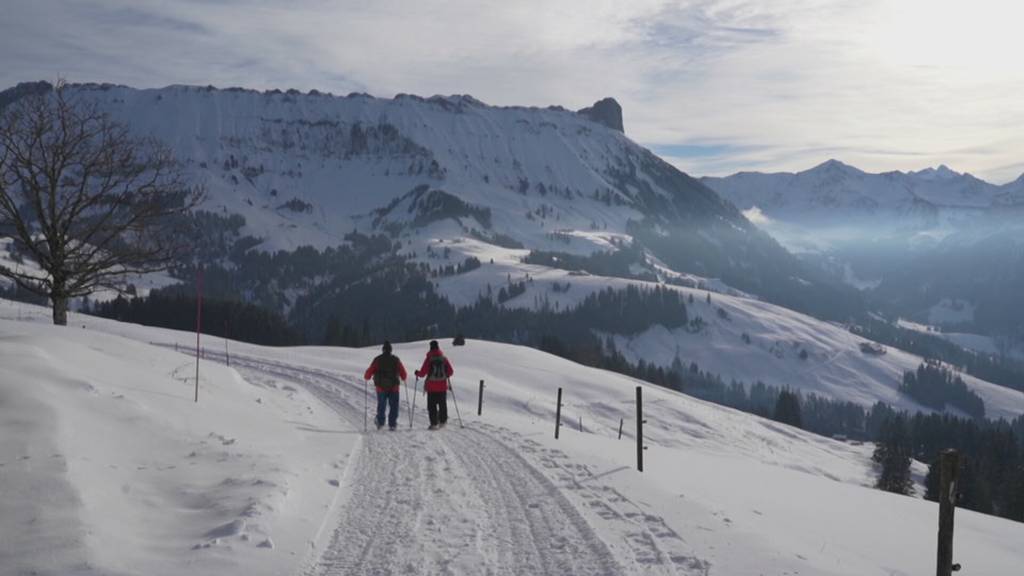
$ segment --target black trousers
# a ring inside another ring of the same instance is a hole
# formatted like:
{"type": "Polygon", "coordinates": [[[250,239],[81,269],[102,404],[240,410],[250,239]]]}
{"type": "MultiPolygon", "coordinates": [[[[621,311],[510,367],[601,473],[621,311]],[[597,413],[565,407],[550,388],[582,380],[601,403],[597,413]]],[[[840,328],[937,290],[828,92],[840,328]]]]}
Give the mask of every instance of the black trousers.
{"type": "Polygon", "coordinates": [[[445,424],[447,421],[447,404],[446,400],[447,392],[427,392],[427,405],[429,420],[431,425],[445,424]]]}

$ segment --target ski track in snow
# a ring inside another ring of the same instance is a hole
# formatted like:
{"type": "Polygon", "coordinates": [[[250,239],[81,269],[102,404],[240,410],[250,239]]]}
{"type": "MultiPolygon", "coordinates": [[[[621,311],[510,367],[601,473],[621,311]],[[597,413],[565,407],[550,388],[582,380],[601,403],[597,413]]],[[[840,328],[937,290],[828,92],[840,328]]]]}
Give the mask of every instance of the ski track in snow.
{"type": "Polygon", "coordinates": [[[658,515],[647,512],[644,507],[629,499],[616,488],[599,482],[601,476],[619,471],[618,469],[596,475],[586,464],[576,463],[564,451],[544,447],[539,443],[502,427],[480,424],[484,428],[538,462],[553,478],[558,489],[570,494],[604,522],[620,537],[634,563],[644,568],[643,573],[695,574],[706,575],[710,573],[710,563],[694,556],[683,538],[658,515]]]}
{"type": "MultiPolygon", "coordinates": [[[[354,459],[348,481],[350,492],[327,547],[308,564],[303,576],[329,576],[363,574],[609,575],[631,573],[707,575],[711,565],[693,555],[684,541],[661,517],[646,512],[616,489],[600,483],[585,465],[574,464],[564,452],[547,448],[509,429],[476,422],[461,430],[452,405],[446,431],[426,431],[426,414],[418,401],[415,427],[410,431],[405,398],[398,431],[369,432],[354,459]],[[617,537],[610,548],[587,522],[588,514],[617,537]],[[632,569],[623,570],[623,559],[632,569]],[[573,500],[585,509],[577,511],[573,500]]],[[[364,383],[356,378],[338,376],[327,371],[261,359],[232,356],[232,365],[245,374],[254,372],[303,385],[357,429],[362,426],[364,383]]],[[[371,396],[371,419],[375,399],[371,396]]]]}

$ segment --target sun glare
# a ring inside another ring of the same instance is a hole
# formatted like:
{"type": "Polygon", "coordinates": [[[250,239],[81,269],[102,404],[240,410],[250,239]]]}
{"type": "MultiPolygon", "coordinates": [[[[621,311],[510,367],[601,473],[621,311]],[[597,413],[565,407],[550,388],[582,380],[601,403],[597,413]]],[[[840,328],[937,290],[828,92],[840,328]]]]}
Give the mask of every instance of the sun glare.
{"type": "Polygon", "coordinates": [[[1024,3],[1004,0],[977,0],[970,2],[942,0],[898,0],[878,3],[874,20],[876,29],[868,35],[881,61],[897,66],[934,67],[950,72],[974,76],[993,74],[1020,75],[1019,57],[1024,51],[1024,35],[1020,34],[1019,27],[1024,17],[1024,3]]]}

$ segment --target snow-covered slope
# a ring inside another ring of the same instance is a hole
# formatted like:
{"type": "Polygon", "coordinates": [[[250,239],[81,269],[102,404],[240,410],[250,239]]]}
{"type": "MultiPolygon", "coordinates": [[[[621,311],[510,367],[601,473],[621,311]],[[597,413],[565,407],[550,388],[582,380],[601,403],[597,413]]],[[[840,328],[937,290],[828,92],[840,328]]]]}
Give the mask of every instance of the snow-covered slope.
{"type": "MultiPolygon", "coordinates": [[[[647,455],[644,474],[634,471],[634,379],[582,367],[528,348],[472,341],[464,348],[446,349],[456,368],[455,387],[466,429],[459,429],[453,404],[448,430],[426,432],[420,396],[414,430],[362,435],[363,403],[361,373],[375,351],[332,348],[274,349],[231,343],[232,368],[223,366],[222,341],[208,341],[198,406],[191,402],[192,386],[179,380],[195,366],[173,347],[195,345],[190,335],[72,315],[68,329],[46,325],[46,310],[0,301],[1,476],[5,492],[0,519],[0,566],[42,573],[251,574],[400,573],[505,574],[912,574],[928,572],[934,561],[935,504],[871,490],[870,447],[834,441],[645,385],[647,455]],[[552,439],[555,391],[565,389],[561,440],[552,439]],[[475,415],[477,381],[486,381],[483,418],[475,415]],[[625,420],[625,439],[616,439],[620,418],[625,420]],[[274,548],[258,547],[269,536],[274,548]],[[390,498],[378,500],[383,485],[390,498]]],[[[1024,535],[1020,524],[959,510],[955,558],[976,573],[1009,574],[1024,560],[1016,544],[1024,535]]],[[[415,365],[426,346],[421,342],[396,347],[407,365],[415,365]]]]}
{"type": "MultiPolygon", "coordinates": [[[[733,291],[705,285],[703,280],[695,280],[695,287],[669,286],[687,298],[687,314],[691,323],[671,330],[657,324],[636,335],[612,334],[616,347],[631,363],[641,360],[668,368],[678,361],[685,368],[695,361],[701,369],[721,376],[727,383],[733,379],[750,385],[758,381],[869,407],[879,401],[908,411],[929,410],[897,391],[904,372],[916,369],[925,359],[894,348],[887,348],[884,355],[865,353],[861,346],[874,343],[850,332],[847,326],[821,320],[733,291]],[[691,324],[699,318],[699,327],[691,324]]],[[[526,251],[500,248],[470,239],[433,241],[432,254],[447,249],[453,262],[471,256],[487,263],[476,270],[437,280],[441,292],[458,305],[470,305],[491,287],[504,286],[507,276],[526,285],[524,293],[504,303],[509,307],[571,309],[591,294],[609,287],[620,289],[633,285],[652,289],[656,283],[584,274],[537,265],[524,265],[519,259],[526,251]]],[[[965,374],[964,381],[983,398],[989,418],[1014,417],[1024,412],[1024,393],[995,385],[965,374]]]]}
{"type": "Polygon", "coordinates": [[[171,86],[163,89],[139,90],[117,86],[84,85],[72,87],[80,98],[92,100],[138,134],[155,136],[170,145],[191,176],[209,188],[207,208],[245,216],[247,233],[265,240],[265,249],[336,245],[352,229],[368,232],[389,225],[419,225],[452,213],[431,213],[453,197],[468,205],[461,224],[485,234],[501,233],[534,247],[549,243],[548,234],[558,229],[605,229],[623,232],[628,220],[654,214],[686,212],[689,217],[723,218],[743,222],[735,210],[697,182],[683,178],[684,188],[672,184],[675,170],[627,138],[621,130],[594,120],[593,114],[550,108],[491,107],[468,96],[375,98],[359,93],[340,98],[326,94],[171,86]],[[525,216],[540,209],[545,217],[525,216]]]}
{"type": "Polygon", "coordinates": [[[172,349],[151,346],[147,341],[160,333],[128,328],[129,339],[77,324],[62,330],[48,325],[45,309],[0,303],[0,389],[0,574],[218,574],[227,568],[238,574],[286,574],[294,570],[337,492],[327,481],[339,479],[357,437],[333,434],[337,416],[302,388],[249,378],[213,362],[202,364],[199,404],[193,402],[195,363],[172,349]]]}
{"type": "MultiPolygon", "coordinates": [[[[846,327],[820,321],[786,309],[753,300],[716,294],[711,305],[698,304],[692,309],[709,323],[697,333],[684,327],[672,330],[657,325],[638,335],[614,337],[618,348],[633,362],[640,359],[669,367],[678,357],[685,367],[690,361],[728,381],[734,380],[750,384],[758,381],[838,400],[851,402],[867,407],[879,401],[894,407],[911,411],[931,411],[898,391],[904,372],[913,371],[925,361],[922,357],[894,348],[881,346],[850,332],[846,327]],[[884,355],[865,352],[864,346],[886,350],[884,355]],[[724,317],[716,311],[720,308],[726,312],[724,317]]],[[[966,384],[984,400],[987,417],[1012,419],[1024,412],[1024,393],[987,382],[967,374],[961,374],[966,384]]]]}

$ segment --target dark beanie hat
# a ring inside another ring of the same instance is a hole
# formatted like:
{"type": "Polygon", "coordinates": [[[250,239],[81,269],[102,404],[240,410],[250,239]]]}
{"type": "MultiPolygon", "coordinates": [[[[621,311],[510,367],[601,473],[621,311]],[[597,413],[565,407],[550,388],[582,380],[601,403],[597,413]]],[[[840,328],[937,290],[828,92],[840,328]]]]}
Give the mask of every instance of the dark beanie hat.
{"type": "Polygon", "coordinates": [[[382,347],[382,351],[386,354],[390,354],[392,351],[392,346],[390,342],[389,341],[385,341],[382,347]]]}
{"type": "Polygon", "coordinates": [[[439,345],[438,341],[434,340],[431,340],[429,344],[430,350],[437,350],[439,349],[439,345]]]}

